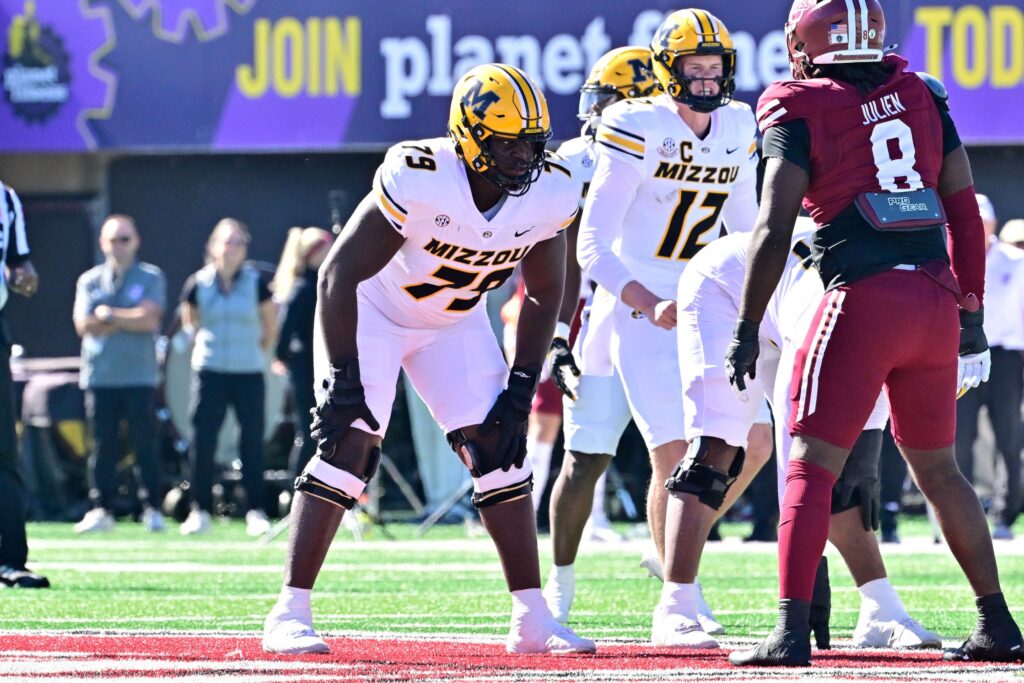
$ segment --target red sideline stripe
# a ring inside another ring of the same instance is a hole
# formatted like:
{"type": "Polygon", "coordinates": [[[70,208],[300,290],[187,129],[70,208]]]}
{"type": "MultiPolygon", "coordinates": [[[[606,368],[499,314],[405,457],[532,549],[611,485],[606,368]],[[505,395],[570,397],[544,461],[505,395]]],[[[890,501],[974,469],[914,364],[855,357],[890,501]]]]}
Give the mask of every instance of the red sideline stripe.
{"type": "MultiPolygon", "coordinates": [[[[262,652],[258,636],[208,637],[185,635],[46,635],[5,635],[0,643],[0,680],[66,676],[77,671],[94,678],[128,674],[144,677],[180,676],[190,671],[225,676],[295,674],[285,665],[298,662],[317,663],[305,672],[313,678],[404,676],[423,677],[473,676],[481,677],[553,672],[605,673],[619,672],[650,681],[652,672],[663,671],[669,678],[686,672],[712,678],[737,676],[741,672],[727,663],[727,651],[681,651],[634,645],[599,646],[598,655],[552,656],[537,655],[508,656],[499,644],[435,641],[328,638],[332,651],[326,655],[282,656],[262,652]],[[154,660],[176,664],[165,668],[153,664],[154,660]],[[98,669],[83,670],[91,661],[98,669]]],[[[947,663],[938,652],[902,652],[835,650],[814,654],[814,669],[829,669],[830,676],[840,678],[920,678],[922,669],[946,669],[944,678],[955,678],[956,670],[978,674],[987,666],[992,674],[1024,671],[1020,666],[947,663]]],[[[744,669],[743,678],[761,677],[768,671],[744,669]]]]}

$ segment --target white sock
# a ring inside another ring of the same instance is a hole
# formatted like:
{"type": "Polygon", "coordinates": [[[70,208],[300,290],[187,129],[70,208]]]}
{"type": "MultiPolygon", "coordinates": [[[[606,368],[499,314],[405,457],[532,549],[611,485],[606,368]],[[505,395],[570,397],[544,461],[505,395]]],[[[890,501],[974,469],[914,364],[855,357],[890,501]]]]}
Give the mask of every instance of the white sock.
{"type": "Polygon", "coordinates": [[[858,588],[861,596],[860,621],[871,620],[889,621],[898,620],[906,617],[907,613],[904,605],[887,577],[867,582],[858,588]]]}
{"type": "Polygon", "coordinates": [[[512,602],[512,613],[513,619],[520,618],[529,613],[533,613],[542,612],[550,614],[545,600],[542,593],[541,589],[537,588],[525,589],[511,592],[512,602]]]}
{"type": "Polygon", "coordinates": [[[285,585],[282,588],[273,611],[280,613],[293,613],[298,612],[307,614],[311,614],[311,604],[310,599],[311,593],[311,589],[306,589],[296,588],[285,585]]]}
{"type": "Polygon", "coordinates": [[[697,589],[695,584],[688,584],[666,581],[663,585],[659,606],[670,614],[681,614],[696,619],[697,613],[697,589]]]}
{"type": "Polygon", "coordinates": [[[560,586],[570,585],[574,584],[574,564],[562,566],[552,565],[549,575],[549,581],[553,582],[560,586]]]}
{"type": "Polygon", "coordinates": [[[535,512],[538,510],[547,484],[554,444],[549,442],[538,441],[536,437],[527,437],[527,452],[533,472],[533,487],[532,496],[535,512]]]}
{"type": "Polygon", "coordinates": [[[590,519],[592,526],[608,526],[609,523],[605,509],[606,481],[606,473],[600,476],[595,486],[594,495],[590,519]]]}

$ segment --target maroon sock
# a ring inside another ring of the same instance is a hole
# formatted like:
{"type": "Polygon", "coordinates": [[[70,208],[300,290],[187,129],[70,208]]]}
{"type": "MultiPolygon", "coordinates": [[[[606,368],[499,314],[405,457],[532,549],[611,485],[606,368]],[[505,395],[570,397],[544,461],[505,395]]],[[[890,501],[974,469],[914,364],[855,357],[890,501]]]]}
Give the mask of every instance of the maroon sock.
{"type": "Polygon", "coordinates": [[[801,460],[790,460],[786,475],[786,487],[781,507],[778,538],[780,598],[811,601],[815,575],[828,535],[831,505],[831,493],[836,477],[823,467],[801,460]]]}

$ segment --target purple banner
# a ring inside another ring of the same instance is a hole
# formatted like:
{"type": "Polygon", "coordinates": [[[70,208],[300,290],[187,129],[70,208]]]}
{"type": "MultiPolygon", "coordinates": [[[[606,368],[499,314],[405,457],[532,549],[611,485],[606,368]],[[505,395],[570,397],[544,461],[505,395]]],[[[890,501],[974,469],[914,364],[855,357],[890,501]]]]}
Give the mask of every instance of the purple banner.
{"type": "MultiPolygon", "coordinates": [[[[556,13],[545,0],[492,5],[461,0],[349,0],[60,0],[0,0],[0,54],[3,60],[3,100],[0,104],[0,152],[82,151],[95,149],[204,151],[380,149],[398,140],[443,135],[454,79],[476,64],[498,60],[522,67],[540,84],[548,97],[556,139],[575,136],[578,90],[594,60],[613,46],[646,43],[664,15],[679,5],[662,0],[646,0],[641,4],[596,0],[563,2],[556,13]]],[[[1024,110],[1024,9],[998,0],[964,3],[894,0],[886,3],[889,43],[898,43],[914,69],[928,71],[945,82],[962,139],[970,143],[1024,143],[1024,127],[1013,113],[1024,110]]],[[[766,85],[788,75],[783,27],[790,1],[761,0],[753,13],[748,2],[718,0],[702,3],[730,28],[738,50],[737,97],[752,104],[766,85]]]]}

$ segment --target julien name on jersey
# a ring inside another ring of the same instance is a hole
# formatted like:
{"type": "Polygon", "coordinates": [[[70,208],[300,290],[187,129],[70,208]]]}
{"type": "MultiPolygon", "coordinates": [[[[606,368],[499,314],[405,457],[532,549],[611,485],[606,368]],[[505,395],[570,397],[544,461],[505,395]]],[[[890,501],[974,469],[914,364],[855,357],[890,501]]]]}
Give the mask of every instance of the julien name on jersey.
{"type": "Polygon", "coordinates": [[[664,278],[673,291],[680,269],[705,245],[719,236],[723,219],[729,231],[750,231],[756,214],[756,124],[749,106],[735,101],[712,112],[710,129],[702,140],[679,116],[675,102],[666,94],[650,98],[638,98],[617,103],[604,110],[596,138],[602,155],[607,154],[632,166],[640,175],[640,183],[623,225],[618,256],[638,275],[645,272],[656,281],[664,278]]]}
{"type": "Polygon", "coordinates": [[[374,179],[373,190],[379,209],[406,241],[393,259],[375,276],[360,285],[360,291],[394,322],[408,327],[441,326],[456,323],[483,300],[487,292],[500,286],[511,276],[517,265],[538,242],[554,237],[572,223],[578,209],[581,186],[555,155],[550,155],[538,180],[520,197],[508,196],[497,214],[488,221],[476,207],[471,194],[466,167],[447,137],[398,144],[389,150],[374,179]]]}

